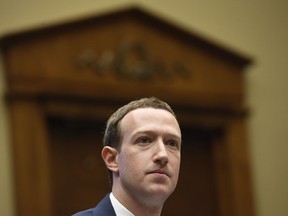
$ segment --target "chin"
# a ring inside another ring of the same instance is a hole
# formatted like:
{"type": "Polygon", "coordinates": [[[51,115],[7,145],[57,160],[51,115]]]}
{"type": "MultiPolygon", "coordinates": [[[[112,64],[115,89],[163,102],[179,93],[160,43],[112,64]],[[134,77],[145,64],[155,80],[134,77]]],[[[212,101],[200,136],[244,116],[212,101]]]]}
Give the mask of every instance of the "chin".
{"type": "Polygon", "coordinates": [[[169,189],[161,187],[157,188],[153,188],[150,192],[149,190],[149,193],[151,197],[151,199],[157,199],[161,201],[165,201],[172,193],[174,190],[169,189]]]}

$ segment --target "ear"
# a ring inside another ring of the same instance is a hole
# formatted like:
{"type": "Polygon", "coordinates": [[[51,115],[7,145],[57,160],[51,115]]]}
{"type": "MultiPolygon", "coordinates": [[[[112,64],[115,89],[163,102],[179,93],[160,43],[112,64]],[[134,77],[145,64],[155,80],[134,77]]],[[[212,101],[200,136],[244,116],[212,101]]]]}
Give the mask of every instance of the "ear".
{"type": "Polygon", "coordinates": [[[115,148],[108,146],[104,146],[101,154],[104,161],[108,169],[113,172],[118,172],[118,152],[115,148]]]}

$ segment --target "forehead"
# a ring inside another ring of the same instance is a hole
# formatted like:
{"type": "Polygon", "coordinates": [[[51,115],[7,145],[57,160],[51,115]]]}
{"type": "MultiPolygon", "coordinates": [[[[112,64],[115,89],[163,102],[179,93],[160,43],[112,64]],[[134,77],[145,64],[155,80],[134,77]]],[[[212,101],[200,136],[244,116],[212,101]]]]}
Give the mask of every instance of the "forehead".
{"type": "Polygon", "coordinates": [[[168,111],[163,109],[147,108],[141,108],[133,110],[126,114],[120,123],[121,131],[124,132],[128,130],[135,130],[140,128],[145,129],[152,129],[157,127],[160,125],[162,127],[166,129],[174,130],[174,133],[179,133],[180,135],[180,129],[177,121],[175,117],[168,111]]]}

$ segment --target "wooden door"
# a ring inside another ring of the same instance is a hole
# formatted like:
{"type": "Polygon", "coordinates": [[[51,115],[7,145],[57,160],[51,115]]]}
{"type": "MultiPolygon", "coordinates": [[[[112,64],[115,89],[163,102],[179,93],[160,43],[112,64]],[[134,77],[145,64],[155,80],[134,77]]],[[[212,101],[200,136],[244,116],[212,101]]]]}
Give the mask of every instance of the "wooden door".
{"type": "Polygon", "coordinates": [[[182,148],[181,169],[178,184],[176,189],[172,195],[167,201],[164,207],[162,215],[166,216],[183,215],[188,215],[215,216],[219,215],[218,203],[216,189],[216,180],[214,171],[213,156],[212,148],[213,140],[213,133],[210,131],[195,127],[186,127],[182,129],[183,143],[182,148]]]}
{"type": "Polygon", "coordinates": [[[99,120],[94,120],[58,118],[53,117],[48,119],[49,131],[49,139],[51,160],[51,177],[52,201],[53,215],[58,216],[71,215],[78,211],[93,207],[111,190],[109,185],[108,174],[101,156],[102,142],[102,136],[104,128],[104,122],[99,120]]]}
{"type": "MultiPolygon", "coordinates": [[[[94,207],[107,193],[111,191],[106,170],[105,165],[101,157],[102,139],[104,131],[105,122],[97,119],[90,120],[86,119],[74,119],[55,117],[51,117],[47,119],[48,125],[51,161],[51,167],[52,199],[53,212],[55,216],[70,215],[82,209],[94,207]]],[[[218,211],[217,190],[215,181],[212,146],[213,132],[192,126],[182,128],[183,137],[182,158],[180,176],[178,185],[174,193],[167,201],[164,207],[162,215],[166,216],[183,215],[188,215],[218,216],[218,211]]]]}
{"type": "Polygon", "coordinates": [[[11,121],[12,151],[14,157],[15,203],[18,216],[33,216],[69,215],[78,210],[94,206],[110,189],[104,164],[100,156],[100,148],[105,122],[112,108],[130,100],[153,95],[167,102],[181,111],[181,120],[187,123],[183,129],[184,142],[180,180],[174,195],[166,203],[163,215],[187,215],[254,216],[254,211],[249,162],[249,157],[246,127],[245,87],[243,70],[251,60],[163,20],[138,8],[130,8],[110,13],[51,27],[6,36],[0,42],[0,47],[3,51],[7,82],[7,95],[11,121]],[[220,138],[211,131],[214,127],[223,129],[224,133],[220,138]]]}

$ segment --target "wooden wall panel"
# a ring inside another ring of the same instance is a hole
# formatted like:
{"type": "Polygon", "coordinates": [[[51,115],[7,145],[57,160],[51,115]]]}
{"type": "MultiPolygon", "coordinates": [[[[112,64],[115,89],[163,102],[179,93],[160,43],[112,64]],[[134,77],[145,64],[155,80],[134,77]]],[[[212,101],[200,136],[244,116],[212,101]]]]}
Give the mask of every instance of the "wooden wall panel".
{"type": "MultiPolygon", "coordinates": [[[[104,122],[115,109],[129,101],[141,97],[156,96],[166,101],[174,108],[189,144],[195,145],[188,151],[183,153],[184,158],[183,173],[174,200],[168,201],[166,214],[179,210],[182,215],[192,215],[187,206],[199,202],[194,213],[198,215],[241,216],[254,216],[253,193],[251,185],[249,161],[249,146],[245,123],[247,116],[247,110],[244,103],[245,87],[243,72],[246,66],[250,63],[250,59],[212,43],[192,33],[164,21],[138,8],[128,9],[43,29],[39,29],[6,36],[0,40],[0,45],[4,55],[7,83],[7,99],[11,115],[12,139],[15,175],[15,186],[18,216],[58,215],[69,214],[76,209],[68,207],[78,195],[82,197],[90,190],[97,190],[97,186],[85,187],[94,181],[104,185],[104,175],[98,176],[98,168],[86,176],[80,161],[84,159],[90,151],[99,151],[95,144],[100,142],[101,129],[97,123],[104,122]],[[170,208],[169,202],[177,202],[176,210],[170,208]],[[190,184],[189,193],[181,192],[190,184]],[[87,131],[80,131],[81,124],[87,131]],[[78,186],[84,180],[88,183],[78,186]],[[182,203],[184,208],[178,209],[182,203]]],[[[80,208],[92,203],[94,197],[89,195],[74,207],[80,208]]],[[[109,188],[106,184],[106,189],[95,195],[95,202],[109,188]]]]}

